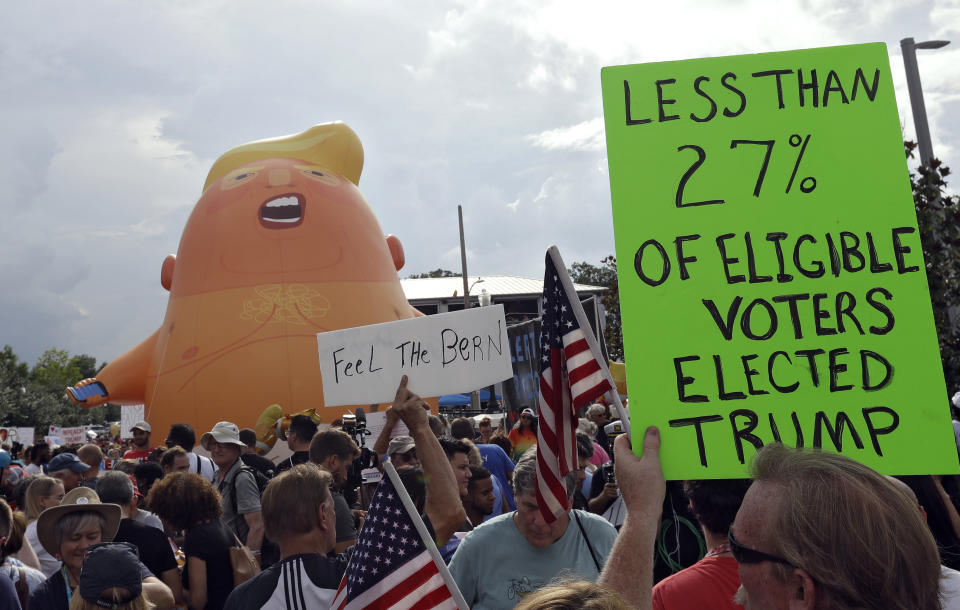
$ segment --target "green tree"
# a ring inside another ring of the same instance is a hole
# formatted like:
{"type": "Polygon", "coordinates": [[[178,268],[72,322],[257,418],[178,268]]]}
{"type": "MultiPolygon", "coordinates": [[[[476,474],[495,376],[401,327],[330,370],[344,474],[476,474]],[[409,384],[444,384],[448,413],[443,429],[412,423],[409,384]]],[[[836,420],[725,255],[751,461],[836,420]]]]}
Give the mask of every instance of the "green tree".
{"type": "Polygon", "coordinates": [[[0,424],[15,426],[34,426],[42,429],[48,425],[71,426],[101,423],[108,417],[118,419],[119,408],[114,406],[85,410],[73,404],[64,394],[64,388],[84,378],[95,376],[97,370],[95,358],[88,355],[71,356],[66,350],[50,349],[42,354],[32,369],[18,359],[10,346],[5,346],[0,355],[0,424]]]}
{"type": "MultiPolygon", "coordinates": [[[[926,268],[928,284],[948,393],[960,389],[960,313],[956,308],[960,302],[960,218],[960,197],[946,194],[946,178],[951,171],[937,159],[932,159],[929,166],[919,166],[916,172],[909,172],[926,268]]],[[[912,158],[917,144],[909,141],[904,144],[907,158],[912,158]]]]}
{"type": "Polygon", "coordinates": [[[569,272],[572,280],[577,283],[605,287],[600,299],[606,311],[606,327],[604,331],[604,338],[610,358],[615,361],[623,361],[623,344],[617,271],[617,261],[615,256],[609,255],[602,260],[599,267],[586,262],[574,262],[569,272]]]}
{"type": "Polygon", "coordinates": [[[461,277],[460,273],[455,272],[445,269],[439,268],[435,270],[423,273],[410,275],[408,279],[444,278],[453,277],[461,277]]]}

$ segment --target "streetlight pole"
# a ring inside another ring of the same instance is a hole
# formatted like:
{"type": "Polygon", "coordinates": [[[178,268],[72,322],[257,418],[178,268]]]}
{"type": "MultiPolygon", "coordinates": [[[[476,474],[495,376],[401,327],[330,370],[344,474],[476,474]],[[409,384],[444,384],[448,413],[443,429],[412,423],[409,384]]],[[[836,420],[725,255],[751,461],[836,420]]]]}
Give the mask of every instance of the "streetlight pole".
{"type": "Polygon", "coordinates": [[[936,49],[947,45],[950,41],[939,40],[927,41],[916,43],[911,36],[900,41],[913,117],[916,131],[921,164],[928,167],[933,157],[932,145],[920,78],[916,56],[916,49],[936,49]]]}
{"type": "MultiPolygon", "coordinates": [[[[470,309],[470,305],[469,292],[473,285],[468,285],[468,281],[466,257],[463,223],[462,206],[458,204],[459,235],[460,241],[463,287],[464,291],[463,297],[464,311],[470,309]]],[[[475,391],[471,391],[471,407],[475,410],[479,410],[479,394],[475,391]]]]}

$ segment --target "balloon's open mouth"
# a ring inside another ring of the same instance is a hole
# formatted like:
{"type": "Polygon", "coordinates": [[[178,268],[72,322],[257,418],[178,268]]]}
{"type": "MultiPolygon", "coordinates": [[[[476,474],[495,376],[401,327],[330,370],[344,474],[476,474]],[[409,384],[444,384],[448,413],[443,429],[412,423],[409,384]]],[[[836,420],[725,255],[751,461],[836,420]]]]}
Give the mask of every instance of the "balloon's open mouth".
{"type": "Polygon", "coordinates": [[[303,222],[305,203],[305,199],[302,195],[294,193],[288,193],[268,200],[259,207],[259,219],[262,226],[269,229],[283,229],[297,227],[303,222]]]}

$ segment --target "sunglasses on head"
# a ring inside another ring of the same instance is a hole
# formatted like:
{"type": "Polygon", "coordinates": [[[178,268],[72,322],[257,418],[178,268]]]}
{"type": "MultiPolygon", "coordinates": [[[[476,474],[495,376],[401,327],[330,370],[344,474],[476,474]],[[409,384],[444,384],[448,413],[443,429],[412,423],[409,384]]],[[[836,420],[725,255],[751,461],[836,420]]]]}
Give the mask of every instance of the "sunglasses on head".
{"type": "Polygon", "coordinates": [[[731,553],[737,562],[743,564],[755,564],[767,561],[789,566],[795,567],[792,563],[783,558],[744,546],[737,541],[732,531],[728,533],[728,539],[731,553]]]}

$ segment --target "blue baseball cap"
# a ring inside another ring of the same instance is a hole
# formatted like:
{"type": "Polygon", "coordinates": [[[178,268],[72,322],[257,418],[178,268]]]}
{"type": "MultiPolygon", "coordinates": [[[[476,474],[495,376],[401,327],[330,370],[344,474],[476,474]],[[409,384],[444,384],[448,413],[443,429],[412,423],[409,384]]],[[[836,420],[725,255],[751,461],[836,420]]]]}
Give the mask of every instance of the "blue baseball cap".
{"type": "Polygon", "coordinates": [[[91,468],[79,459],[74,453],[61,453],[50,460],[47,469],[48,473],[64,470],[70,470],[76,473],[81,473],[91,468]]]}
{"type": "Polygon", "coordinates": [[[5,468],[11,464],[12,460],[11,456],[8,452],[4,450],[0,450],[0,468],[5,468]]]}

